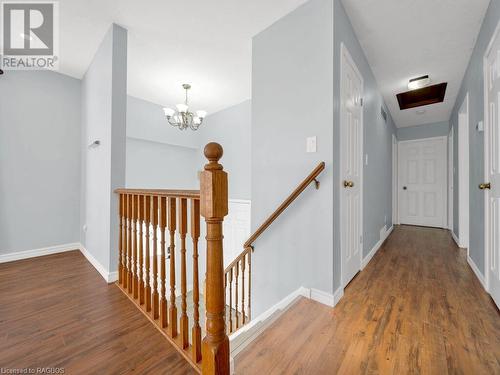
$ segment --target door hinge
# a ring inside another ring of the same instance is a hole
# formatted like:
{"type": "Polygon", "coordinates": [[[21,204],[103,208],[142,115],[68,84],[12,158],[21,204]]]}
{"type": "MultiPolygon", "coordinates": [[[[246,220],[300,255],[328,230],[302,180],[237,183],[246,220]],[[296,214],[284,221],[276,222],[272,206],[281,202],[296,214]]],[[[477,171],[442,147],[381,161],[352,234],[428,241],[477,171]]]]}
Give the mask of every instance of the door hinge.
{"type": "Polygon", "coordinates": [[[360,105],[362,108],[363,104],[363,98],[360,98],[360,105]]]}

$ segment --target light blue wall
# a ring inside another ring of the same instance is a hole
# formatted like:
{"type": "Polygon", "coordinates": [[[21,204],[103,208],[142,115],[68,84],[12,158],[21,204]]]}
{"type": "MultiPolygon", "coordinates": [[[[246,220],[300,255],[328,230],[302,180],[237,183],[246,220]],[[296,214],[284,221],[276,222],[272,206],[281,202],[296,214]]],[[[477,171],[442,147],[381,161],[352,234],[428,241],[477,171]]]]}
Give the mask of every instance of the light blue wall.
{"type": "Polygon", "coordinates": [[[198,132],[194,132],[190,130],[182,131],[168,124],[163,111],[163,106],[141,99],[129,96],[127,98],[127,137],[140,139],[172,145],[193,148],[199,148],[199,137],[198,132]]]}
{"type": "Polygon", "coordinates": [[[448,121],[444,121],[446,122],[441,122],[408,127],[398,128],[397,131],[397,136],[398,140],[409,140],[427,138],[443,136],[448,136],[450,130],[450,126],[448,121]]]}
{"type": "Polygon", "coordinates": [[[159,188],[199,188],[199,182],[197,178],[197,172],[201,170],[206,162],[203,153],[204,146],[211,141],[219,142],[224,147],[224,155],[221,161],[229,175],[229,195],[231,199],[250,199],[251,153],[251,99],[207,116],[202,125],[197,131],[186,130],[182,131],[169,125],[166,119],[161,105],[133,97],[127,96],[127,144],[132,148],[127,150],[127,187],[149,187],[153,185],[159,188]],[[151,163],[155,166],[163,165],[161,172],[155,168],[140,168],[140,163],[151,163]],[[157,160],[149,160],[155,156],[157,160]]]}
{"type": "Polygon", "coordinates": [[[318,191],[311,185],[255,243],[255,251],[252,257],[253,280],[252,313],[258,315],[301,286],[316,288],[329,293],[333,293],[333,183],[332,174],[335,167],[333,156],[333,110],[333,8],[331,0],[310,0],[253,38],[252,109],[252,228],[256,229],[312,170],[321,161],[326,161],[326,170],[320,175],[321,187],[318,191]],[[306,153],[306,136],[317,136],[317,153],[306,153]]]}
{"type": "Polygon", "coordinates": [[[65,244],[79,242],[80,153],[80,81],[54,72],[44,71],[8,71],[0,77],[0,254],[65,244]]]}
{"type": "MultiPolygon", "coordinates": [[[[465,75],[452,113],[450,121],[454,129],[454,134],[458,136],[458,112],[461,105],[467,93],[469,93],[469,149],[470,167],[469,174],[470,178],[469,195],[469,254],[480,270],[484,275],[484,193],[476,187],[484,180],[484,151],[483,132],[477,132],[475,128],[478,122],[484,119],[484,101],[483,58],[484,54],[500,18],[500,0],[492,0],[487,11],[465,75]]],[[[458,189],[454,189],[454,233],[458,235],[458,189]]],[[[458,137],[454,136],[454,166],[458,165],[459,160],[458,151],[458,137]]],[[[458,187],[458,179],[457,168],[455,168],[454,185],[458,187]]]]}
{"type": "MultiPolygon", "coordinates": [[[[376,81],[362,49],[356,37],[351,24],[340,0],[334,0],[334,69],[333,80],[335,97],[334,98],[334,121],[333,146],[334,154],[333,158],[336,164],[340,159],[339,127],[340,119],[340,97],[340,56],[341,42],[345,45],[361,73],[364,80],[364,109],[363,113],[364,125],[364,148],[365,156],[368,155],[368,165],[364,164],[364,189],[363,193],[364,207],[363,220],[364,256],[366,256],[380,239],[380,229],[386,225],[388,229],[392,224],[392,136],[396,131],[393,121],[378,89],[376,81]],[[383,120],[380,109],[382,105],[388,115],[387,123],[383,120]]],[[[334,191],[333,189],[335,223],[334,227],[335,271],[334,288],[340,287],[340,241],[339,224],[341,219],[339,211],[340,193],[341,186],[338,168],[333,168],[334,191]]]]}
{"type": "Polygon", "coordinates": [[[83,188],[81,208],[82,224],[87,226],[87,231],[82,233],[81,240],[88,252],[101,264],[105,271],[112,272],[117,268],[117,259],[116,245],[118,241],[118,201],[113,189],[125,186],[126,110],[127,46],[127,30],[113,24],[102,41],[82,81],[82,184],[83,188]],[[102,143],[97,148],[87,148],[96,139],[102,143]]]}
{"type": "Polygon", "coordinates": [[[229,175],[229,197],[232,199],[245,199],[249,200],[251,197],[251,156],[252,152],[251,145],[251,99],[244,102],[215,113],[208,116],[198,131],[200,152],[197,153],[199,162],[196,170],[201,169],[206,162],[202,151],[205,144],[214,141],[220,143],[224,149],[224,155],[221,162],[229,175]]]}
{"type": "Polygon", "coordinates": [[[134,138],[127,138],[126,159],[126,188],[181,189],[199,189],[199,182],[197,178],[197,171],[202,168],[201,160],[199,149],[195,149],[186,147],[171,145],[163,143],[134,138]]]}

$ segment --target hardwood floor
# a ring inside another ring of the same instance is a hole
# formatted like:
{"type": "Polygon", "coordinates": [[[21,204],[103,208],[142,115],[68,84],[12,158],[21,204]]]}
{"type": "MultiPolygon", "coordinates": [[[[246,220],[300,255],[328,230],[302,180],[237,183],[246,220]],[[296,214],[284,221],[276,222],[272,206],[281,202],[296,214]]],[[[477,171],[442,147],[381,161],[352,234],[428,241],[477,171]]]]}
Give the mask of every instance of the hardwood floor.
{"type": "Polygon", "coordinates": [[[0,264],[0,369],[12,369],[45,367],[64,368],[66,374],[97,374],[101,375],[134,373],[141,374],[196,374],[191,367],[115,285],[107,285],[97,272],[77,250],[65,253],[0,264]]]}
{"type": "Polygon", "coordinates": [[[397,227],[370,263],[347,287],[344,296],[334,309],[303,298],[291,308],[243,352],[235,360],[237,374],[440,374],[500,374],[500,315],[467,263],[465,251],[456,247],[448,231],[415,227],[397,227]]]}

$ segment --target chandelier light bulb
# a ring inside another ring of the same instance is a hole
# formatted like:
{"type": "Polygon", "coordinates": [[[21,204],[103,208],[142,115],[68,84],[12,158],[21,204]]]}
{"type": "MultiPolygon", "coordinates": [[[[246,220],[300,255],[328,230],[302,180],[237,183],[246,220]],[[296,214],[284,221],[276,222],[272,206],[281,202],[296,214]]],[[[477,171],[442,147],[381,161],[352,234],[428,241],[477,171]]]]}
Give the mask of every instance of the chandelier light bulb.
{"type": "Polygon", "coordinates": [[[163,108],[165,115],[165,116],[170,117],[171,117],[175,114],[175,110],[171,109],[173,108],[168,108],[166,107],[164,108],[163,108]]]}
{"type": "Polygon", "coordinates": [[[189,128],[194,131],[197,130],[202,123],[207,114],[207,112],[203,110],[196,111],[196,114],[189,111],[188,100],[188,90],[192,87],[188,84],[183,84],[182,86],[185,91],[185,103],[176,105],[176,110],[167,107],[163,108],[166,117],[169,124],[182,130],[189,128]]]}
{"type": "Polygon", "coordinates": [[[178,111],[178,112],[182,113],[186,113],[188,110],[188,106],[185,104],[177,104],[176,107],[178,111]]]}

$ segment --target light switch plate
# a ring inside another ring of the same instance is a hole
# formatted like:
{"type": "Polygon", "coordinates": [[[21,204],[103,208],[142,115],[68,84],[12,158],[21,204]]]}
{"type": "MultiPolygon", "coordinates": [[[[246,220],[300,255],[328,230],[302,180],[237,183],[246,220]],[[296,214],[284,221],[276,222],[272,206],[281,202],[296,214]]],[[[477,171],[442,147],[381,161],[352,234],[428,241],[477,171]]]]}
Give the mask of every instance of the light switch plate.
{"type": "Polygon", "coordinates": [[[316,136],[311,136],[313,137],[307,137],[306,142],[306,152],[311,153],[315,153],[317,150],[317,141],[316,136]]]}
{"type": "Polygon", "coordinates": [[[476,127],[477,131],[479,132],[483,132],[484,130],[484,125],[483,121],[479,121],[476,127]]]}

